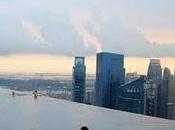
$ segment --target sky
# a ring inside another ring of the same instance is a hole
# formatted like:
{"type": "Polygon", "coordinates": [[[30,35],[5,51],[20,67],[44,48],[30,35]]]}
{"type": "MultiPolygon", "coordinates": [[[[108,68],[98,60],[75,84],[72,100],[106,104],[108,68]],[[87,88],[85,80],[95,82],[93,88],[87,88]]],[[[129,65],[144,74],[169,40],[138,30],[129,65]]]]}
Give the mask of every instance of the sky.
{"type": "Polygon", "coordinates": [[[167,66],[173,71],[175,67],[175,15],[174,0],[156,0],[152,1],[144,0],[140,1],[136,0],[63,0],[0,0],[0,72],[17,72],[32,73],[36,72],[67,73],[72,73],[73,57],[76,55],[86,56],[87,66],[88,73],[95,73],[95,56],[97,52],[105,51],[123,54],[125,55],[125,66],[128,71],[137,71],[142,74],[146,73],[148,64],[150,58],[160,58],[163,67],[167,66]],[[138,64],[142,62],[145,63],[141,66],[138,64]]]}

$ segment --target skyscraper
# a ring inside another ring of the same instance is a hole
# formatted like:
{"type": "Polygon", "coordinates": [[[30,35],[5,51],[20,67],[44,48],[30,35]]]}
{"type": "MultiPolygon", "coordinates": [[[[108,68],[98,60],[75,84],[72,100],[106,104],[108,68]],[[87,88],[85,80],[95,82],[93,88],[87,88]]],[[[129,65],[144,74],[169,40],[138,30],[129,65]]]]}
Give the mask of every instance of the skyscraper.
{"type": "Polygon", "coordinates": [[[160,64],[160,60],[158,59],[151,59],[150,62],[148,69],[147,77],[148,79],[149,80],[155,83],[157,87],[157,110],[156,114],[157,112],[156,116],[159,117],[161,116],[161,93],[162,77],[162,69],[160,64]]]}
{"type": "Polygon", "coordinates": [[[147,82],[145,84],[145,95],[144,93],[145,97],[144,110],[145,115],[156,116],[157,116],[157,97],[158,99],[157,95],[158,97],[157,92],[157,85],[151,80],[147,80],[147,82]]]}
{"type": "Polygon", "coordinates": [[[173,75],[171,75],[170,69],[166,67],[165,66],[163,78],[162,91],[161,96],[162,102],[161,106],[162,104],[161,108],[162,112],[161,113],[163,118],[173,119],[173,104],[174,92],[173,88],[174,90],[173,81],[173,75]]]}
{"type": "Polygon", "coordinates": [[[86,73],[85,58],[83,57],[75,57],[74,65],[73,70],[73,101],[81,103],[83,103],[85,99],[85,85],[86,73]]]}
{"type": "Polygon", "coordinates": [[[124,56],[119,54],[103,52],[97,54],[96,74],[96,105],[98,106],[115,109],[117,108],[117,90],[119,86],[125,82],[125,77],[124,60],[124,56]]]}
{"type": "Polygon", "coordinates": [[[167,118],[168,111],[167,107],[168,109],[168,92],[169,80],[171,73],[169,69],[168,68],[164,68],[163,76],[162,91],[163,89],[161,96],[161,107],[162,105],[161,109],[161,113],[162,117],[161,115],[162,118],[167,118]]]}
{"type": "Polygon", "coordinates": [[[158,59],[151,59],[150,62],[148,69],[148,71],[147,76],[148,80],[153,80],[155,83],[160,84],[161,84],[162,78],[162,69],[160,64],[160,60],[158,59]]]}
{"type": "Polygon", "coordinates": [[[174,88],[173,91],[174,95],[173,98],[174,106],[173,104],[174,109],[173,112],[173,119],[175,119],[175,70],[174,72],[174,86],[173,84],[174,88]]]}
{"type": "Polygon", "coordinates": [[[167,83],[168,87],[167,85],[168,89],[168,96],[167,100],[168,98],[167,102],[168,100],[167,105],[167,112],[168,110],[167,114],[167,118],[169,119],[173,119],[173,106],[174,102],[173,104],[174,99],[173,101],[174,95],[174,91],[173,93],[174,85],[173,80],[174,82],[173,76],[170,71],[169,69],[169,71],[170,73],[168,77],[166,78],[168,78],[167,83]]]}

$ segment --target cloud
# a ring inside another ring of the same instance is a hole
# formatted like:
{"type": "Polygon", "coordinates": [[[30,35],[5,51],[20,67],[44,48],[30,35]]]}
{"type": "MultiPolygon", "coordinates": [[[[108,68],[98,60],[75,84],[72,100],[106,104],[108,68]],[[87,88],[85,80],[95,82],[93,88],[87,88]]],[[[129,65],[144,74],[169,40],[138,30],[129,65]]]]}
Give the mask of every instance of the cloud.
{"type": "Polygon", "coordinates": [[[170,44],[175,43],[175,37],[174,39],[175,33],[174,29],[173,31],[169,30],[165,30],[166,29],[162,30],[145,30],[144,32],[144,36],[152,43],[168,44],[170,44]]]}
{"type": "Polygon", "coordinates": [[[31,22],[24,20],[22,20],[22,25],[23,29],[33,37],[33,39],[37,41],[37,43],[42,44],[52,45],[49,43],[51,42],[48,42],[42,33],[41,29],[42,31],[42,26],[40,26],[36,25],[31,22]]]}
{"type": "Polygon", "coordinates": [[[74,19],[75,19],[74,21],[74,25],[77,32],[81,37],[83,41],[83,42],[87,48],[90,46],[94,47],[96,51],[97,52],[101,52],[102,50],[102,46],[97,36],[93,35],[93,33],[92,33],[86,29],[83,22],[88,22],[84,20],[82,16],[75,16],[74,19]]]}
{"type": "Polygon", "coordinates": [[[157,57],[175,56],[175,44],[165,44],[168,40],[172,42],[174,38],[175,22],[174,12],[175,10],[172,2],[162,2],[165,0],[157,0],[149,2],[145,0],[141,2],[132,2],[129,0],[124,1],[122,0],[95,0],[84,1],[80,0],[70,0],[60,1],[44,0],[44,2],[33,0],[28,0],[24,1],[20,0],[6,1],[5,4],[0,2],[0,7],[4,7],[0,13],[0,23],[1,27],[0,32],[0,53],[5,54],[28,53],[57,54],[70,56],[75,55],[93,55],[101,51],[109,51],[117,53],[121,53],[127,56],[148,57],[152,56],[157,57]],[[163,40],[164,40],[162,44],[158,43],[163,40]],[[167,36],[164,38],[165,32],[167,36]],[[160,32],[158,37],[157,32],[160,32]],[[166,32],[163,30],[169,30],[166,32]],[[153,44],[152,41],[156,41],[153,44]],[[151,30],[151,32],[146,30],[151,30]],[[168,34],[167,32],[172,32],[168,34]]]}

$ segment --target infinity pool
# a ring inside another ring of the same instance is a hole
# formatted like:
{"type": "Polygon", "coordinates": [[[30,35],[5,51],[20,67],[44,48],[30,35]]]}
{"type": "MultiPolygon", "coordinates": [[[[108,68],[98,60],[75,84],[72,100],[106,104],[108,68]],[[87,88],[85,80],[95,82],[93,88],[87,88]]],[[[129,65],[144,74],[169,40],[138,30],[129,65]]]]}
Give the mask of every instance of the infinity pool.
{"type": "Polygon", "coordinates": [[[106,109],[87,105],[61,100],[54,99],[43,96],[34,99],[33,95],[29,92],[23,93],[18,93],[18,95],[13,97],[10,90],[0,89],[0,130],[79,130],[81,126],[85,125],[89,127],[90,130],[175,130],[175,121],[168,120],[156,118],[135,114],[113,110],[106,109]]]}

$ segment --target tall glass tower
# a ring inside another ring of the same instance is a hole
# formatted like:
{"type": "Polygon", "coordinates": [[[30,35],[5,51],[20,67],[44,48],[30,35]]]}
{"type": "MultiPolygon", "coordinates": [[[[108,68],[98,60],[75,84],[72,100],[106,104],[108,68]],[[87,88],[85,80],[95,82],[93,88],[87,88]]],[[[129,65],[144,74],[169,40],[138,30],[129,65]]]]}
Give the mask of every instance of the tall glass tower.
{"type": "Polygon", "coordinates": [[[161,96],[161,106],[162,106],[161,110],[161,114],[162,116],[160,117],[164,118],[167,118],[167,113],[168,115],[167,111],[168,113],[167,109],[168,101],[168,90],[169,82],[169,78],[171,74],[170,70],[167,68],[165,68],[164,71],[163,75],[163,79],[162,90],[163,90],[161,96]]]}
{"type": "Polygon", "coordinates": [[[147,76],[148,80],[152,80],[156,82],[157,84],[161,84],[162,78],[162,69],[160,64],[160,60],[158,59],[151,59],[150,62],[148,69],[148,71],[147,76]]]}
{"type": "Polygon", "coordinates": [[[174,90],[173,81],[173,75],[171,75],[171,72],[169,68],[165,67],[164,72],[163,78],[162,93],[161,92],[162,100],[162,105],[161,109],[162,111],[161,113],[163,118],[173,119],[173,101],[174,95],[173,90],[174,92],[173,88],[174,90]]]}
{"type": "Polygon", "coordinates": [[[158,59],[151,59],[150,62],[148,69],[147,77],[148,79],[149,80],[156,84],[157,88],[157,111],[156,116],[160,117],[161,115],[161,94],[162,78],[162,69],[160,64],[160,60],[158,59]]]}
{"type": "Polygon", "coordinates": [[[73,90],[72,95],[73,101],[81,103],[84,103],[85,97],[85,85],[86,73],[85,58],[83,57],[75,57],[75,59],[73,69],[73,90]]]}
{"type": "Polygon", "coordinates": [[[124,60],[124,56],[119,54],[103,52],[97,54],[96,74],[96,105],[99,106],[108,108],[117,109],[117,97],[118,87],[125,82],[125,77],[124,60]]]}

